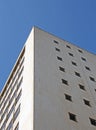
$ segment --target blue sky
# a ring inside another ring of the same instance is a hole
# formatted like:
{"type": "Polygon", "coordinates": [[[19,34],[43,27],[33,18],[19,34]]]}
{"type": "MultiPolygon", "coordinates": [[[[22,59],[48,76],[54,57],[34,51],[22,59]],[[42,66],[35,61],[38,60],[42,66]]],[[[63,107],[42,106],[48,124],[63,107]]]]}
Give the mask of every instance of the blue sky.
{"type": "Polygon", "coordinates": [[[45,30],[46,31],[51,33],[66,40],[79,46],[80,47],[89,51],[96,54],[96,0],[0,0],[0,92],[4,85],[9,74],[19,54],[19,53],[23,46],[30,32],[31,28],[35,25],[45,30]]]}

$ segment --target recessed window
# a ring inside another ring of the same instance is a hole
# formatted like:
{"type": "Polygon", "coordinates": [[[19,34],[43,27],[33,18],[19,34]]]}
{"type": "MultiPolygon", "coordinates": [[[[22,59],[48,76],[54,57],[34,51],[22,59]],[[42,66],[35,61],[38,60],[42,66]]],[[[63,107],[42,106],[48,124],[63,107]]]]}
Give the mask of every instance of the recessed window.
{"type": "Polygon", "coordinates": [[[65,46],[70,49],[72,48],[68,45],[65,46]]]}
{"type": "Polygon", "coordinates": [[[72,61],[72,65],[77,66],[76,62],[72,61]]]}
{"type": "Polygon", "coordinates": [[[9,118],[13,112],[14,108],[15,108],[14,103],[10,110],[7,116],[8,120],[9,118]]]}
{"type": "Polygon", "coordinates": [[[14,123],[15,121],[18,116],[20,112],[20,105],[21,105],[20,103],[15,113],[14,112],[13,121],[14,123]]]}
{"type": "Polygon", "coordinates": [[[68,85],[68,81],[63,79],[62,78],[62,83],[66,85],[68,85]]]}
{"type": "Polygon", "coordinates": [[[15,100],[15,105],[16,105],[20,98],[22,93],[22,89],[21,89],[15,100]]]}
{"type": "Polygon", "coordinates": [[[65,69],[63,67],[59,67],[60,71],[65,72],[65,69]]]}
{"type": "Polygon", "coordinates": [[[19,130],[19,122],[18,122],[14,130],[19,130]]]}
{"type": "Polygon", "coordinates": [[[13,118],[9,123],[8,128],[7,126],[6,130],[11,130],[13,125],[13,118]]]}
{"type": "Polygon", "coordinates": [[[90,106],[91,106],[90,103],[91,102],[85,99],[83,99],[83,100],[85,104],[85,105],[90,106]]]}
{"type": "Polygon", "coordinates": [[[69,55],[73,57],[73,54],[72,53],[68,53],[69,55]]]}
{"type": "Polygon", "coordinates": [[[86,70],[89,70],[90,72],[90,68],[86,66],[85,65],[86,70]]]}
{"type": "Polygon", "coordinates": [[[80,84],[79,85],[80,89],[85,90],[85,86],[80,84]]]}
{"type": "Polygon", "coordinates": [[[96,93],[96,88],[95,91],[96,93]]]}
{"type": "Polygon", "coordinates": [[[59,52],[60,52],[60,49],[55,47],[55,50],[59,52]]]}
{"type": "Polygon", "coordinates": [[[57,56],[57,59],[61,61],[62,61],[62,58],[57,56]]]}
{"type": "Polygon", "coordinates": [[[65,95],[65,99],[70,100],[68,101],[72,101],[72,97],[70,95],[66,94],[63,95],[65,95]]]}
{"type": "Polygon", "coordinates": [[[74,121],[77,122],[76,115],[71,113],[69,113],[69,119],[74,121]]]}
{"type": "Polygon", "coordinates": [[[83,53],[83,51],[79,49],[77,50],[81,53],[83,53]]]}
{"type": "Polygon", "coordinates": [[[83,57],[80,58],[84,61],[85,61],[87,60],[83,57]]]}
{"type": "Polygon", "coordinates": [[[54,43],[59,44],[59,42],[55,40],[54,39],[54,43]]]}
{"type": "Polygon", "coordinates": [[[96,126],[96,120],[91,118],[88,119],[90,119],[90,123],[95,126],[96,126]]]}
{"type": "Polygon", "coordinates": [[[76,76],[81,77],[80,74],[81,73],[75,72],[75,74],[76,76]]]}
{"type": "Polygon", "coordinates": [[[89,77],[91,81],[94,81],[95,83],[95,79],[93,77],[89,77]]]}

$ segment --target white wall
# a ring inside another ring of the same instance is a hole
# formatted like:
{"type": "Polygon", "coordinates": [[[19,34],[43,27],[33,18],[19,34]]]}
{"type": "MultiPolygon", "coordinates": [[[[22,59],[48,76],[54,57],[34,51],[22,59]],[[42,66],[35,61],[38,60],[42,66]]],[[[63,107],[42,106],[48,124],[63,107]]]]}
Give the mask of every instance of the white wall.
{"type": "Polygon", "coordinates": [[[33,117],[34,113],[33,112],[34,108],[33,104],[34,102],[34,98],[33,100],[34,96],[34,28],[33,28],[26,42],[25,47],[25,56],[24,67],[23,78],[22,89],[21,104],[20,120],[20,128],[18,129],[23,130],[33,130],[33,119],[34,115],[33,117]]]}
{"type": "Polygon", "coordinates": [[[89,116],[96,120],[96,106],[95,102],[96,96],[94,96],[95,92],[92,88],[96,88],[96,84],[89,80],[89,76],[92,75],[96,80],[96,66],[94,65],[96,56],[87,52],[88,51],[84,51],[84,54],[80,54],[77,49],[79,48],[75,46],[70,44],[69,44],[73,49],[69,49],[64,45],[68,44],[68,43],[58,38],[40,30],[36,28],[35,29],[35,120],[35,130],[86,130],[84,129],[91,130],[95,130],[96,128],[96,127],[91,125],[89,120],[89,116]],[[69,112],[73,113],[77,115],[77,122],[72,121],[69,119],[68,112],[69,112]],[[83,92],[79,89],[78,84],[83,82],[85,86],[87,91],[83,92]],[[72,102],[65,100],[64,96],[64,92],[72,96],[72,102]],[[89,107],[84,104],[83,101],[84,98],[89,100],[91,103],[92,107],[89,107]],[[63,78],[69,81],[69,86],[63,85],[61,82],[62,77],[63,78]],[[64,73],[59,71],[59,66],[64,67],[66,72],[64,73]],[[74,73],[74,71],[80,72],[80,73],[82,77],[81,78],[77,77],[74,73]],[[85,70],[85,65],[90,67],[92,71],[93,72],[87,72],[89,71],[85,70]],[[81,55],[82,56],[86,57],[87,61],[85,64],[81,59],[81,55]],[[71,64],[71,60],[76,61],[76,62],[78,66],[76,67],[71,64]],[[67,52],[71,52],[74,54],[74,58],[69,56],[67,52]],[[58,61],[56,57],[59,56],[63,58],[63,61],[58,61]],[[55,47],[60,48],[61,52],[57,52],[55,51],[55,47]],[[59,45],[55,45],[57,44],[52,41],[55,40],[59,41],[59,45]]]}

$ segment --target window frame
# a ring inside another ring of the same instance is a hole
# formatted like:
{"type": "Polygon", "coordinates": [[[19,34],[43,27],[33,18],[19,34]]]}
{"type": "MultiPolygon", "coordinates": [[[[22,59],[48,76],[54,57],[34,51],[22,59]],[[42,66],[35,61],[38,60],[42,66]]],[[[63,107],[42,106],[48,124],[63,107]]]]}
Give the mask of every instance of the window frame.
{"type": "Polygon", "coordinates": [[[90,101],[85,99],[83,99],[85,105],[89,106],[90,108],[91,106],[90,101]]]}
{"type": "Polygon", "coordinates": [[[80,89],[86,91],[85,86],[81,84],[78,84],[80,89]]]}
{"type": "Polygon", "coordinates": [[[59,70],[63,72],[65,72],[65,68],[64,68],[60,66],[59,65],[59,70]]]}
{"type": "Polygon", "coordinates": [[[72,96],[65,93],[64,92],[65,99],[72,102],[72,96]]]}
{"type": "Polygon", "coordinates": [[[57,56],[57,58],[59,61],[63,61],[63,59],[61,57],[57,56]]]}
{"type": "Polygon", "coordinates": [[[62,80],[62,84],[68,85],[68,81],[64,79],[60,79],[62,80]]]}
{"type": "Polygon", "coordinates": [[[70,53],[68,53],[69,55],[70,56],[74,57],[73,53],[68,52],[70,53]]]}
{"type": "Polygon", "coordinates": [[[86,62],[86,58],[82,57],[81,58],[82,60],[86,62]]]}
{"type": "Polygon", "coordinates": [[[69,112],[69,119],[72,121],[77,122],[77,119],[75,114],[69,112]]]}
{"type": "Polygon", "coordinates": [[[91,125],[96,126],[96,119],[90,118],[89,117],[91,125]]]}
{"type": "Polygon", "coordinates": [[[94,82],[96,82],[95,79],[96,78],[94,78],[90,76],[89,75],[90,80],[94,82]]]}
{"type": "Polygon", "coordinates": [[[59,52],[60,52],[60,49],[56,47],[55,46],[55,50],[59,52]]]}
{"type": "Polygon", "coordinates": [[[80,73],[75,71],[75,75],[79,77],[81,77],[80,73]]]}
{"type": "Polygon", "coordinates": [[[85,69],[91,71],[91,69],[87,66],[85,66],[85,69]]]}
{"type": "Polygon", "coordinates": [[[54,43],[58,44],[60,43],[56,40],[52,40],[54,41],[54,43]]]}
{"type": "Polygon", "coordinates": [[[77,66],[77,63],[73,61],[71,61],[72,65],[77,66]]]}
{"type": "Polygon", "coordinates": [[[72,48],[68,45],[65,46],[70,49],[72,48]]]}

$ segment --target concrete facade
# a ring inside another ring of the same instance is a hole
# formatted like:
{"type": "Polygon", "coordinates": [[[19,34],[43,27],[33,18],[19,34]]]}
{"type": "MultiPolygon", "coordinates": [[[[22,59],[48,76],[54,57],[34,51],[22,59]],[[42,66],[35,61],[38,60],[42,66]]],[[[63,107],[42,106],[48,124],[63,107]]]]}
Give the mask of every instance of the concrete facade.
{"type": "Polygon", "coordinates": [[[26,42],[8,79],[1,93],[0,108],[0,115],[1,121],[0,126],[0,130],[86,130],[84,129],[91,130],[96,130],[96,64],[96,55],[90,53],[72,44],[46,32],[38,28],[34,27],[31,32],[26,42]],[[17,108],[20,107],[20,111],[18,113],[16,119],[15,117],[17,108]],[[18,100],[16,100],[21,90],[21,95],[18,100]],[[18,86],[20,79],[22,79],[22,83],[18,86]],[[10,112],[13,104],[14,106],[13,111],[10,112]],[[17,83],[15,84],[14,78],[17,79],[17,83]],[[16,88],[16,93],[13,98],[14,92],[16,88]],[[6,106],[3,104],[8,103],[6,106]],[[9,125],[11,121],[11,126],[9,125]],[[9,112],[10,114],[8,119],[9,112]]]}

